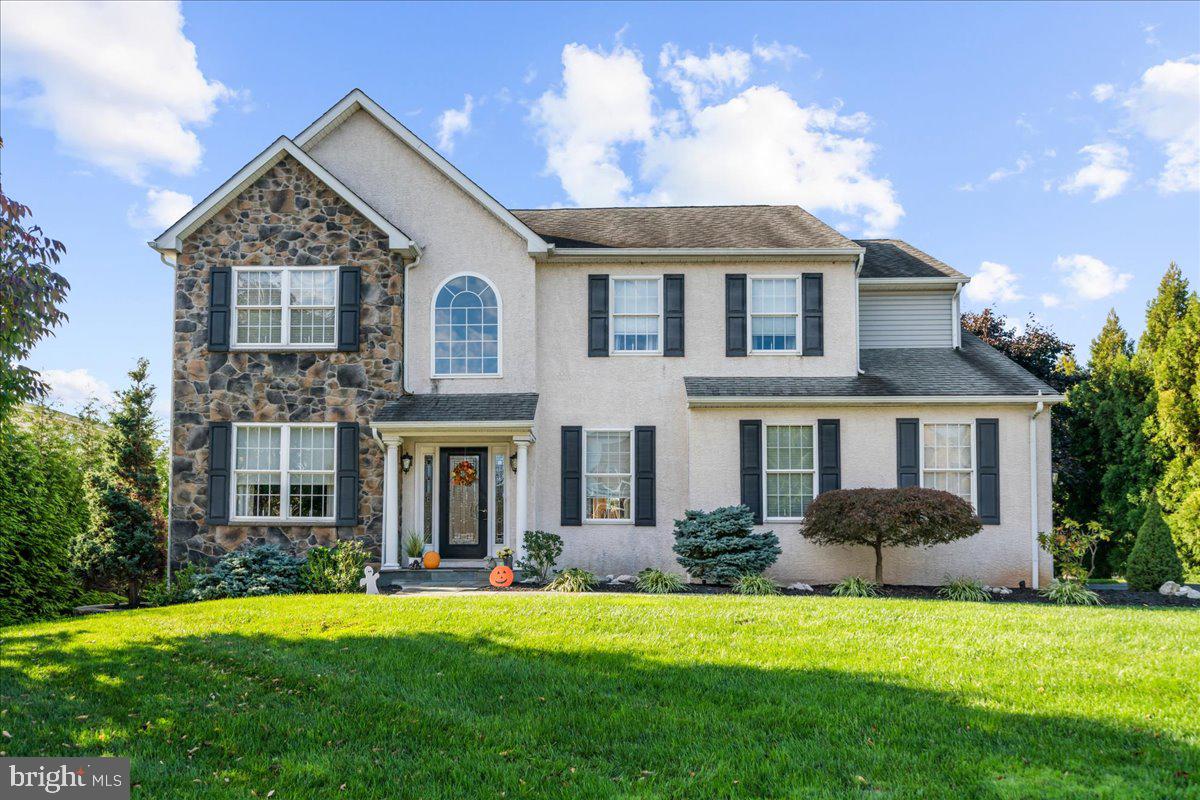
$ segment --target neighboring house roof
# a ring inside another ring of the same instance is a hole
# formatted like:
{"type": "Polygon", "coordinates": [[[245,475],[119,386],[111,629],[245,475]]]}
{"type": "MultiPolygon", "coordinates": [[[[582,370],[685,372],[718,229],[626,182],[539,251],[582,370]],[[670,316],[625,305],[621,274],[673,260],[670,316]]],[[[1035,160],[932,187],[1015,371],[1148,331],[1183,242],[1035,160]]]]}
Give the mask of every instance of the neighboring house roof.
{"type": "Polygon", "coordinates": [[[395,135],[440,172],[526,241],[530,253],[544,253],[548,251],[547,243],[511,212],[359,89],[354,89],[298,135],[294,142],[302,148],[309,149],[359,110],[364,111],[395,135]]]}
{"type": "Polygon", "coordinates": [[[854,241],[865,248],[864,263],[859,277],[865,279],[951,278],[969,281],[968,277],[939,260],[901,240],[895,239],[867,239],[854,241]]]}
{"type": "Polygon", "coordinates": [[[486,393],[482,394],[433,394],[405,396],[386,404],[373,418],[372,422],[423,422],[427,423],[444,422],[529,422],[533,420],[538,400],[537,393],[486,393]]]}
{"type": "Polygon", "coordinates": [[[394,250],[409,250],[415,252],[416,245],[408,236],[330,173],[287,137],[280,137],[223,184],[149,244],[157,251],[181,251],[183,240],[210,219],[281,160],[290,155],[389,237],[389,247],[394,250]]]}
{"type": "Polygon", "coordinates": [[[860,251],[857,244],[798,206],[743,205],[737,206],[630,207],[538,209],[513,210],[515,215],[559,250],[616,248],[629,249],[826,249],[860,251]]]}
{"type": "Polygon", "coordinates": [[[1041,391],[1049,403],[1062,399],[1057,391],[975,336],[963,331],[961,349],[941,348],[908,348],[863,350],[861,354],[863,374],[845,377],[685,377],[685,390],[691,404],[718,403],[722,400],[799,401],[829,398],[857,399],[868,401],[889,398],[944,398],[948,401],[963,398],[1011,398],[1027,402],[1041,391]]]}

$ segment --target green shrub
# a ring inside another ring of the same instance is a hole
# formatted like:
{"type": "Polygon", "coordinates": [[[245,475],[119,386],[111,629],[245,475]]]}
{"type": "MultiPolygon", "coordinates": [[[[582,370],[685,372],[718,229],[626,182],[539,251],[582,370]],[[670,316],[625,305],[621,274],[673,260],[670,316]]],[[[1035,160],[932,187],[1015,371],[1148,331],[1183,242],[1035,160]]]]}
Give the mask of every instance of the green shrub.
{"type": "Polygon", "coordinates": [[[313,593],[354,593],[360,589],[358,582],[363,576],[363,570],[367,557],[367,553],[363,545],[355,540],[346,540],[331,548],[320,546],[311,547],[306,553],[304,564],[300,572],[302,590],[313,593]]]}
{"type": "Polygon", "coordinates": [[[143,601],[152,606],[165,606],[191,602],[196,599],[193,591],[200,576],[207,573],[206,569],[194,563],[189,563],[173,571],[169,588],[165,579],[147,586],[143,593],[143,601]]]}
{"type": "Polygon", "coordinates": [[[142,587],[152,581],[164,563],[161,538],[151,509],[134,497],[128,489],[114,483],[106,476],[92,475],[92,488],[95,499],[96,528],[76,537],[72,546],[72,562],[78,577],[89,584],[110,585],[124,590],[131,606],[139,606],[142,587]]]}
{"type": "Polygon", "coordinates": [[[927,547],[968,537],[980,531],[981,523],[969,504],[955,495],[942,491],[918,487],[889,489],[870,488],[847,490],[833,490],[820,493],[809,506],[801,533],[805,538],[822,545],[857,545],[873,547],[876,556],[875,583],[883,583],[883,548],[888,547],[927,547]]]}
{"type": "Polygon", "coordinates": [[[851,597],[866,598],[879,596],[879,584],[871,580],[859,577],[849,577],[836,584],[832,590],[832,595],[840,597],[851,597]]]}
{"type": "Polygon", "coordinates": [[[425,544],[423,537],[415,532],[411,532],[404,538],[404,550],[406,558],[419,560],[423,557],[425,544]]]}
{"type": "Polygon", "coordinates": [[[74,606],[107,605],[123,605],[127,603],[127,598],[118,593],[105,590],[91,589],[84,589],[74,599],[74,606]]]}
{"type": "Polygon", "coordinates": [[[525,558],[520,560],[516,565],[525,578],[533,577],[540,582],[545,582],[563,551],[563,541],[558,535],[540,530],[525,531],[524,536],[525,558]]]}
{"type": "Polygon", "coordinates": [[[686,591],[686,586],[681,576],[655,568],[647,568],[638,573],[637,577],[636,588],[643,593],[656,594],[668,594],[686,591]]]}
{"type": "Polygon", "coordinates": [[[675,544],[673,548],[679,562],[694,580],[731,585],[745,574],[760,574],[774,564],[781,552],[777,536],[771,531],[755,533],[753,514],[747,506],[739,505],[718,508],[710,512],[686,510],[684,519],[674,521],[675,544]]]}
{"type": "Polygon", "coordinates": [[[937,592],[938,596],[951,600],[958,601],[988,602],[992,599],[990,593],[985,589],[980,581],[974,579],[964,578],[948,579],[946,583],[940,587],[937,592]]]}
{"type": "Polygon", "coordinates": [[[1049,586],[1038,590],[1040,594],[1061,605],[1100,605],[1100,597],[1096,592],[1089,589],[1081,580],[1068,578],[1052,580],[1049,586]]]}
{"type": "Polygon", "coordinates": [[[550,591],[571,593],[591,591],[597,585],[597,577],[592,573],[579,568],[568,568],[559,573],[545,588],[550,591]]]}
{"type": "MultiPolygon", "coordinates": [[[[75,430],[66,426],[59,415],[44,409],[33,409],[25,416],[10,418],[0,425],[0,626],[63,613],[76,605],[79,588],[71,573],[70,543],[91,525],[84,484],[85,452],[75,430]]],[[[75,426],[80,421],[69,418],[75,426]]]]}
{"type": "Polygon", "coordinates": [[[746,573],[738,577],[732,585],[733,593],[749,596],[762,596],[777,595],[781,593],[779,586],[772,580],[761,574],[746,573]]]}
{"type": "Polygon", "coordinates": [[[1090,576],[1095,560],[1095,553],[1099,544],[1111,538],[1111,533],[1096,522],[1081,524],[1069,519],[1063,519],[1053,533],[1039,533],[1038,538],[1043,548],[1051,554],[1061,576],[1070,579],[1085,580],[1090,576]]]}
{"type": "Polygon", "coordinates": [[[221,558],[211,572],[197,577],[193,594],[196,599],[203,600],[295,593],[301,589],[300,570],[304,560],[291,555],[274,545],[261,545],[244,550],[232,552],[221,558]]]}
{"type": "Polygon", "coordinates": [[[1133,548],[1126,563],[1125,577],[1131,589],[1141,591],[1154,591],[1167,581],[1181,582],[1183,578],[1183,569],[1170,531],[1162,515],[1161,508],[1156,499],[1152,499],[1147,508],[1133,548]]]}

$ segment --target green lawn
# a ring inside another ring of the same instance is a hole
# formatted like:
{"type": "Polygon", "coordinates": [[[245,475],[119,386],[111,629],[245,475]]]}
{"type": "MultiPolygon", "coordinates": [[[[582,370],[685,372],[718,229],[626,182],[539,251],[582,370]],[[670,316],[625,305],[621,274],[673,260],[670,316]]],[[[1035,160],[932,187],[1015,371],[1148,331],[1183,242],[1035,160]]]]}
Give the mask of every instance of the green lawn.
{"type": "Polygon", "coordinates": [[[1200,613],[1186,610],[1107,609],[836,598],[647,597],[630,595],[562,596],[526,593],[438,597],[307,596],[212,602],[0,629],[0,727],[12,736],[0,740],[8,755],[119,755],[132,757],[136,797],[352,797],[562,797],[1199,798],[1200,794],[1200,613]]]}

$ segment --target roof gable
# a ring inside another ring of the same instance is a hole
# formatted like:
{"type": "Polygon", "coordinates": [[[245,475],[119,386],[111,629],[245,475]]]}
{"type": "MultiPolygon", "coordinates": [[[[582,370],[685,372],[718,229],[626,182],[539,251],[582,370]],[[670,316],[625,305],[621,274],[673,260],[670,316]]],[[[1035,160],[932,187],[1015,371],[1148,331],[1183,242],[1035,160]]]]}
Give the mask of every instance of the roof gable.
{"type": "Polygon", "coordinates": [[[511,212],[359,89],[354,89],[298,135],[294,142],[301,148],[308,150],[359,110],[366,112],[435,168],[526,241],[530,254],[545,254],[550,248],[544,240],[511,212]]]}
{"type": "Polygon", "coordinates": [[[149,244],[160,252],[181,250],[183,240],[206,222],[286,156],[290,155],[377,227],[388,235],[390,249],[416,251],[416,245],[409,237],[319,164],[287,137],[280,137],[223,184],[149,244]]]}

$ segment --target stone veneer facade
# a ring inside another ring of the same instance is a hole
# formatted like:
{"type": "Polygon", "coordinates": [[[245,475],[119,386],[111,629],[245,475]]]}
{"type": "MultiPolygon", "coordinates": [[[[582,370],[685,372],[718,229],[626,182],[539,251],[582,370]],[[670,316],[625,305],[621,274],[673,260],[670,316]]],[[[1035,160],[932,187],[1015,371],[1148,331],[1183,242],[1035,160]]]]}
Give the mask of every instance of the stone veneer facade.
{"type": "Polygon", "coordinates": [[[403,268],[399,256],[389,252],[387,236],[289,155],[185,240],[176,270],[173,363],[171,550],[173,561],[210,561],[239,547],[272,542],[298,552],[314,545],[331,545],[339,539],[359,539],[378,558],[382,532],[383,452],[370,435],[369,420],[383,403],[401,393],[403,268]],[[209,526],[206,522],[209,421],[260,422],[360,422],[360,525],[353,528],[303,525],[247,525],[209,526]],[[305,265],[354,266],[362,268],[360,348],[358,352],[279,350],[272,352],[208,352],[208,304],[211,266],[282,266],[305,265]]]}

